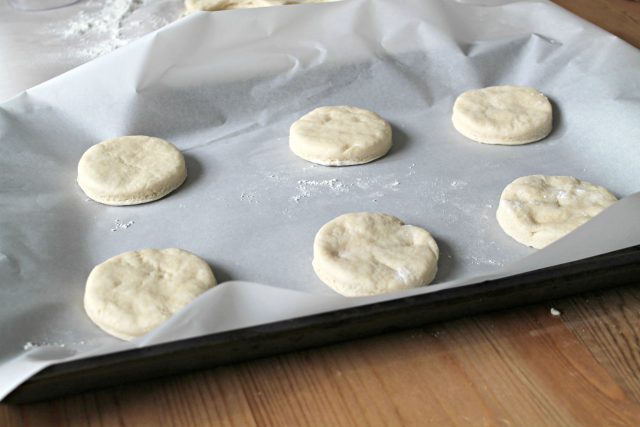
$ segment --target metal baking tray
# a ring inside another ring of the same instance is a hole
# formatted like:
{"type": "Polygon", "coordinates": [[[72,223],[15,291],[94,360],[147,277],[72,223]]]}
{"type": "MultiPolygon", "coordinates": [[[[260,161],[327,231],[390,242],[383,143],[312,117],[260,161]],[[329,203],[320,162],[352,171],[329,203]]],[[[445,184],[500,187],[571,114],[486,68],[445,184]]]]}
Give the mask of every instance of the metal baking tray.
{"type": "Polygon", "coordinates": [[[623,250],[518,275],[445,290],[436,293],[426,294],[247,328],[55,365],[37,374],[9,395],[4,401],[12,403],[26,403],[123,384],[172,375],[288,352],[419,326],[428,323],[560,298],[578,293],[640,283],[640,245],[623,250]]]}

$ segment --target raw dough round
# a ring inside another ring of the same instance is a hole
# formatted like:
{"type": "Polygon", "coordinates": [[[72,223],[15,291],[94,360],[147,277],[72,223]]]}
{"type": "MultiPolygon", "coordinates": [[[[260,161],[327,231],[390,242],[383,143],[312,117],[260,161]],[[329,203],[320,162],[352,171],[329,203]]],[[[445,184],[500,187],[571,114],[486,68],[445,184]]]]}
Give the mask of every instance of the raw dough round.
{"type": "Polygon", "coordinates": [[[392,133],[390,125],[376,113],[358,108],[346,106],[324,106],[316,109],[300,118],[291,126],[289,142],[291,150],[298,156],[308,161],[322,165],[335,166],[353,165],[367,163],[384,156],[389,150],[392,144],[392,133]]]}
{"type": "Polygon", "coordinates": [[[534,175],[519,178],[510,183],[502,193],[496,215],[498,222],[505,233],[521,243],[540,249],[569,233],[618,200],[608,191],[602,187],[567,176],[552,176],[534,175]]]}
{"type": "Polygon", "coordinates": [[[129,340],[147,333],[161,324],[203,292],[216,285],[216,280],[208,264],[199,257],[180,249],[146,249],[144,250],[127,252],[116,256],[96,266],[91,272],[87,280],[84,301],[85,310],[91,320],[102,329],[112,335],[125,340],[129,340]]]}
{"type": "Polygon", "coordinates": [[[185,0],[185,7],[188,12],[197,11],[214,11],[235,9],[252,8],[275,6],[287,4],[290,3],[286,0],[185,0]]]}
{"type": "Polygon", "coordinates": [[[439,252],[437,244],[429,232],[416,226],[406,225],[398,218],[388,215],[377,213],[362,212],[342,215],[325,224],[317,233],[314,243],[314,256],[312,264],[317,275],[325,284],[344,296],[365,296],[418,287],[430,283],[436,275],[439,252]]]}
{"type": "Polygon", "coordinates": [[[186,178],[186,167],[183,155],[175,146],[161,139],[147,136],[124,136],[102,142],[91,147],[82,156],[78,165],[78,183],[87,196],[100,203],[111,205],[130,205],[148,202],[159,199],[178,188],[186,178]]]}
{"type": "Polygon", "coordinates": [[[291,4],[316,3],[322,3],[338,1],[340,0],[185,0],[185,7],[187,12],[204,11],[214,11],[247,8],[253,8],[275,6],[291,4]]]}
{"type": "Polygon", "coordinates": [[[489,144],[518,145],[537,141],[547,136],[552,131],[552,107],[547,97],[534,88],[511,86],[496,86],[464,92],[456,100],[453,107],[453,114],[452,119],[454,127],[463,135],[475,141],[489,144]]]}

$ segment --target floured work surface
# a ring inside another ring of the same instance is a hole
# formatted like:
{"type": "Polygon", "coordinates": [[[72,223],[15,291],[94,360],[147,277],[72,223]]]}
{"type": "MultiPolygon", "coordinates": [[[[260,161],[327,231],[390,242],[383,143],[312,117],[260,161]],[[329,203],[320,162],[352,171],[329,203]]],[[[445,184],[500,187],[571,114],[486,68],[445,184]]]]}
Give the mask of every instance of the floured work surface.
{"type": "MultiPolygon", "coordinates": [[[[558,252],[552,245],[541,252],[525,247],[504,234],[494,218],[502,188],[516,177],[535,174],[571,175],[606,187],[621,198],[640,190],[637,118],[640,114],[640,103],[631,90],[640,78],[640,54],[633,48],[547,2],[522,2],[493,7],[419,0],[405,2],[352,0],[331,4],[197,14],[38,87],[2,105],[0,113],[0,159],[3,189],[0,235],[0,310],[2,395],[52,361],[114,351],[254,325],[470,283],[487,274],[505,275],[640,244],[639,226],[611,234],[602,222],[591,227],[592,239],[576,239],[558,252]],[[432,287],[369,299],[346,299],[331,292],[314,274],[311,264],[314,235],[323,224],[342,213],[359,211],[381,211],[430,230],[440,246],[439,270],[432,287]],[[209,261],[220,283],[160,329],[132,343],[122,343],[102,333],[82,312],[85,279],[93,266],[118,253],[150,247],[181,247],[209,261]],[[153,135],[168,140],[184,152],[188,171],[187,182],[167,199],[140,206],[110,207],[89,201],[75,183],[77,161],[88,147],[102,140],[127,134],[153,135]],[[546,139],[525,146],[507,147],[478,144],[457,133],[451,123],[452,102],[463,90],[500,84],[534,86],[550,98],[556,111],[554,129],[546,139]],[[340,168],[324,167],[305,162],[290,152],[287,139],[290,123],[317,106],[347,104],[375,111],[392,124],[394,145],[386,157],[366,165],[340,168]]],[[[636,199],[622,205],[622,218],[638,217],[636,199]]]]}

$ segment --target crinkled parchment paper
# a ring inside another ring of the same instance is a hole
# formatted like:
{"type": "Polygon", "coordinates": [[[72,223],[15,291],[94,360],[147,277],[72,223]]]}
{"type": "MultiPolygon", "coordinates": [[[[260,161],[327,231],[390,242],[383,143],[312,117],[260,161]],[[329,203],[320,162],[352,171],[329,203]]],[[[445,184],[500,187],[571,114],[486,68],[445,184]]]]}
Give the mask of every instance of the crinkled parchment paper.
{"type": "Polygon", "coordinates": [[[622,198],[640,190],[640,56],[636,49],[546,1],[478,5],[447,1],[352,0],[327,4],[195,14],[24,93],[0,106],[0,397],[50,363],[279,320],[476,282],[482,276],[499,276],[578,259],[640,243],[640,196],[627,197],[578,231],[540,252],[526,247],[504,235],[494,218],[501,189],[517,177],[531,174],[572,175],[606,187],[622,198]],[[442,249],[438,275],[432,286],[397,294],[360,299],[337,297],[314,276],[311,266],[313,236],[320,227],[335,216],[352,211],[377,211],[392,214],[431,231],[442,249]],[[207,259],[222,284],[200,297],[157,331],[128,344],[104,335],[84,314],[82,302],[85,279],[95,265],[118,253],[148,247],[181,247],[207,259]],[[186,155],[189,176],[184,186],[164,200],[132,207],[109,207],[89,201],[75,183],[77,160],[88,147],[107,138],[129,134],[149,134],[174,142],[186,155]],[[463,90],[498,84],[530,85],[549,95],[556,110],[553,134],[538,143],[513,147],[483,145],[469,141],[452,128],[450,117],[453,100],[463,90]],[[295,157],[287,147],[288,128],[300,115],[320,105],[352,105],[375,110],[393,125],[394,147],[386,157],[368,165],[337,168],[316,166],[295,157]]]}

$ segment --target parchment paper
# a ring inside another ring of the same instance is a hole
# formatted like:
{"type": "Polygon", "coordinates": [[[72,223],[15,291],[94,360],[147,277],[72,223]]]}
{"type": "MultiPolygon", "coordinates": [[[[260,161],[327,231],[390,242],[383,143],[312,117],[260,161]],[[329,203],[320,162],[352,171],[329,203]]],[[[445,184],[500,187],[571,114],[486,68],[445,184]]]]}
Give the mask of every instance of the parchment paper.
{"type": "Polygon", "coordinates": [[[571,175],[606,187],[622,198],[640,190],[640,126],[640,56],[634,48],[548,2],[540,1],[475,5],[446,1],[351,0],[335,3],[193,15],[20,95],[0,106],[0,333],[0,398],[50,363],[274,321],[477,282],[481,278],[512,274],[640,244],[640,194],[626,198],[568,237],[539,252],[519,244],[502,232],[494,218],[501,190],[516,177],[532,174],[571,175]],[[354,211],[377,211],[392,214],[432,232],[442,250],[438,274],[433,286],[396,294],[350,300],[334,294],[315,277],[311,265],[313,239],[319,227],[337,215],[354,211]],[[84,315],[82,300],[86,276],[95,265],[118,253],[149,247],[181,247],[207,259],[221,284],[202,296],[156,331],[129,344],[107,336],[84,315]],[[184,186],[164,200],[132,207],[108,207],[89,200],[75,184],[77,160],[88,147],[104,139],[129,134],[151,134],[171,141],[185,152],[189,176],[184,186]],[[498,84],[528,85],[539,89],[551,98],[556,110],[554,132],[542,142],[516,147],[489,146],[472,142],[455,132],[449,119],[454,98],[464,90],[498,84]],[[287,147],[288,128],[299,116],[320,105],[354,105],[376,111],[393,124],[394,147],[385,158],[364,166],[336,168],[316,166],[295,157],[287,147]]]}
{"type": "Polygon", "coordinates": [[[178,19],[185,12],[184,0],[81,0],[73,4],[51,10],[28,11],[17,9],[10,4],[13,0],[0,0],[0,101],[4,101],[33,86],[109,52],[178,19]]]}

